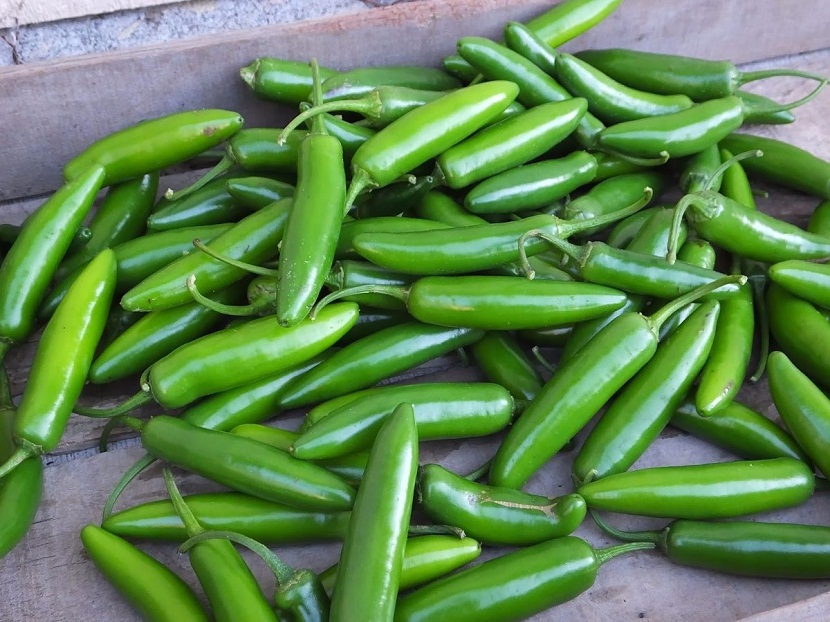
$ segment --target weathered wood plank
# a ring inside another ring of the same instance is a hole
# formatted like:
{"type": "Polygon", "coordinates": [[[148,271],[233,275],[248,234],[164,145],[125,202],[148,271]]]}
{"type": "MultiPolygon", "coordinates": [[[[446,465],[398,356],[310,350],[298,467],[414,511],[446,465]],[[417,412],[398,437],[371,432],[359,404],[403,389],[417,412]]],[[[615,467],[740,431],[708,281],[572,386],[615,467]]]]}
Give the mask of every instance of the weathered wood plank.
{"type": "MultiPolygon", "coordinates": [[[[270,55],[301,59],[317,56],[321,62],[340,68],[371,64],[437,64],[443,56],[452,52],[457,37],[473,34],[496,37],[508,19],[524,20],[543,11],[552,4],[547,0],[472,2],[468,0],[424,0],[332,19],[322,19],[74,59],[0,69],[0,141],[4,154],[4,166],[0,171],[0,201],[39,194],[54,189],[59,182],[61,166],[93,140],[139,120],[190,108],[219,107],[241,111],[251,127],[274,122],[274,109],[255,100],[238,82],[237,70],[257,56],[270,55]]],[[[830,9],[822,0],[804,0],[794,12],[787,3],[765,0],[747,10],[745,4],[694,0],[674,1],[671,11],[654,11],[650,0],[628,0],[614,15],[567,48],[618,45],[746,62],[830,47],[825,27],[830,9]]]]}
{"type": "Polygon", "coordinates": [[[8,28],[86,16],[99,15],[118,11],[155,6],[168,3],[168,0],[74,0],[70,1],[64,0],[49,2],[32,2],[8,0],[0,0],[0,28],[8,28]]]}

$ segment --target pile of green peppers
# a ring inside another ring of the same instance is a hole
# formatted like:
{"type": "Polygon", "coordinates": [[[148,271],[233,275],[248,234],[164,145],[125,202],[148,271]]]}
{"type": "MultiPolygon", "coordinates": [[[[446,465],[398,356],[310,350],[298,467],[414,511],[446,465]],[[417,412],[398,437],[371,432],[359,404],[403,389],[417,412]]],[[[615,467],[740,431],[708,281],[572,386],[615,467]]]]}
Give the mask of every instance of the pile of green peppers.
{"type": "Polygon", "coordinates": [[[830,471],[830,265],[830,163],[790,144],[736,131],[751,123],[791,123],[791,109],[817,96],[827,79],[796,70],[741,72],[730,63],[616,49],[567,54],[556,49],[613,13],[621,0],[567,0],[527,23],[509,22],[502,42],[464,36],[442,68],[389,66],[338,71],[310,63],[260,57],[239,74],[256,95],[300,110],[285,128],[247,128],[232,110],[197,110],[152,119],[100,139],[65,165],[65,184],[18,227],[3,226],[0,274],[0,357],[43,328],[23,395],[15,406],[4,371],[0,380],[0,557],[22,540],[42,500],[42,457],[55,449],[73,412],[138,431],[146,455],[126,474],[107,502],[101,526],[85,526],[80,537],[90,559],[146,620],[521,620],[575,597],[592,586],[603,563],[622,553],[657,548],[675,563],[742,575],[796,579],[830,579],[830,526],[761,522],[746,517],[807,502],[830,471]],[[169,497],[113,513],[114,502],[129,481],[154,460],[195,473],[226,487],[228,492],[181,496],[169,469],[163,470],[169,497]],[[669,424],[727,450],[735,462],[631,468],[669,424]],[[497,435],[502,439],[494,457],[470,475],[419,462],[420,441],[497,435]],[[757,210],[750,180],[756,178],[822,199],[806,230],[757,210]],[[407,370],[463,348],[488,381],[379,385],[407,370]],[[317,540],[343,541],[340,563],[322,573],[288,567],[267,546],[317,540]],[[171,541],[188,554],[211,611],[180,577],[129,542],[142,539],[171,541]],[[549,497],[522,488],[558,452],[575,449],[572,492],[549,497]],[[816,89],[796,102],[783,105],[739,89],[744,83],[781,74],[815,80],[816,89]],[[220,161],[194,185],[158,196],[160,171],[225,145],[220,161]],[[735,400],[744,380],[765,374],[784,427],[735,400]],[[114,409],[85,406],[83,388],[138,377],[138,393],[114,409]],[[625,533],[598,515],[602,511],[672,519],[663,530],[625,533]],[[233,543],[258,553],[275,575],[276,592],[266,596],[233,543]],[[600,550],[572,534],[589,515],[621,544],[600,550]],[[289,409],[307,411],[299,431],[261,425],[289,409]],[[556,365],[529,356],[530,345],[559,348],[556,365]],[[516,549],[474,566],[483,546],[510,546],[516,549]],[[142,420],[132,410],[153,403],[159,414],[142,420]]]}

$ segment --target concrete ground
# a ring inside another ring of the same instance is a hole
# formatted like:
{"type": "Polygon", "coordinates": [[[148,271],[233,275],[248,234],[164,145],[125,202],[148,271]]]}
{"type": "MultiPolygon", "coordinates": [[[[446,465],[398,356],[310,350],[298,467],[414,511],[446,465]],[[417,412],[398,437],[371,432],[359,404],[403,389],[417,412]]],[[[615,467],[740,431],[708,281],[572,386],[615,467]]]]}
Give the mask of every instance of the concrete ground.
{"type": "Polygon", "coordinates": [[[376,7],[394,4],[402,0],[198,0],[107,14],[4,29],[0,29],[0,67],[18,64],[43,62],[55,59],[220,33],[266,25],[294,22],[366,10],[376,7]]]}

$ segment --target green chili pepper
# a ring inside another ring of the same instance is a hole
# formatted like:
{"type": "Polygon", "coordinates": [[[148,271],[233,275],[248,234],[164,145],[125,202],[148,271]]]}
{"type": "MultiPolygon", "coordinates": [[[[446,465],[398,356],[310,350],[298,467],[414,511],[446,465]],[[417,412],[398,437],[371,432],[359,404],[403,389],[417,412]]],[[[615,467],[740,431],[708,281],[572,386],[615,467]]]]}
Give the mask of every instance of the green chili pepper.
{"type": "Polygon", "coordinates": [[[585,440],[572,466],[572,475],[576,481],[581,482],[625,471],[635,463],[664,428],[690,388],[706,360],[713,342],[718,313],[718,302],[712,301],[701,305],[659,346],[650,361],[632,378],[607,409],[585,440]]]}
{"type": "Polygon", "coordinates": [[[827,264],[817,263],[801,260],[790,260],[777,263],[769,267],[768,274],[770,279],[791,293],[807,301],[824,308],[830,307],[830,268],[827,264]]]}
{"type": "MultiPolygon", "coordinates": [[[[647,254],[618,249],[601,242],[591,242],[581,247],[538,231],[531,231],[524,234],[519,244],[522,252],[526,240],[531,237],[538,237],[548,242],[573,260],[580,275],[586,281],[602,285],[614,285],[627,292],[665,299],[669,299],[724,277],[722,273],[690,264],[670,263],[647,254]]],[[[707,298],[723,298],[735,295],[740,290],[736,280],[709,294],[707,298]]],[[[533,271],[528,265],[525,270],[529,278],[533,278],[533,271]]]]}
{"type": "Polygon", "coordinates": [[[114,247],[117,265],[117,278],[116,291],[125,292],[136,285],[155,272],[179,258],[194,251],[193,240],[199,239],[206,243],[212,241],[215,237],[231,228],[232,224],[221,224],[148,234],[114,247]]]}
{"type": "Polygon", "coordinates": [[[680,183],[680,189],[685,193],[694,193],[706,189],[710,189],[717,192],[720,188],[722,180],[723,166],[723,159],[717,144],[713,144],[687,158],[681,170],[680,183]]]}
{"type": "Polygon", "coordinates": [[[748,151],[759,150],[763,152],[763,156],[744,160],[743,165],[750,174],[781,185],[825,199],[830,199],[830,163],[798,147],[776,139],[746,134],[732,134],[721,140],[721,146],[736,154],[748,151]]]}
{"type": "MultiPolygon", "coordinates": [[[[193,302],[168,309],[159,310],[142,316],[139,320],[115,339],[99,354],[90,367],[89,376],[90,381],[97,384],[110,382],[140,373],[177,348],[210,332],[219,325],[223,316],[197,303],[193,302]]],[[[241,297],[242,287],[233,286],[219,293],[219,299],[223,302],[232,303],[241,297]]]]}
{"type": "Polygon", "coordinates": [[[104,180],[104,170],[100,167],[93,167],[80,174],[72,181],[65,184],[33,213],[27,219],[18,237],[0,266],[0,360],[11,344],[21,341],[30,335],[34,328],[37,309],[58,265],[69,246],[76,231],[91,208],[94,199],[104,180]]]}
{"type": "Polygon", "coordinates": [[[825,200],[818,204],[811,215],[807,230],[812,233],[823,235],[827,235],[830,234],[830,200],[825,200]]]}
{"type": "Polygon", "coordinates": [[[335,259],[361,258],[359,254],[355,251],[353,242],[355,237],[363,233],[373,236],[377,234],[388,233],[396,233],[418,231],[430,231],[438,229],[448,229],[455,225],[446,224],[435,220],[430,220],[423,218],[397,217],[372,217],[343,223],[335,252],[335,259]]]}
{"type": "Polygon", "coordinates": [[[111,417],[118,416],[153,400],[166,408],[178,408],[189,404],[199,398],[254,382],[308,360],[324,351],[336,342],[357,320],[358,308],[352,302],[329,306],[314,322],[307,320],[290,328],[284,328],[275,323],[272,317],[265,317],[207,335],[178,348],[149,367],[143,374],[141,380],[142,390],[114,409],[99,410],[76,407],[76,412],[92,417],[111,417]]]}
{"type": "Polygon", "coordinates": [[[359,219],[378,217],[395,216],[406,213],[411,210],[426,193],[439,182],[433,175],[426,175],[410,180],[396,182],[375,191],[359,197],[354,215],[359,219]]]}
{"type": "Polygon", "coordinates": [[[767,289],[766,304],[771,334],[782,351],[805,373],[822,386],[830,388],[830,362],[825,354],[830,346],[830,321],[812,304],[793,295],[773,281],[767,289]]]}
{"type": "MultiPolygon", "coordinates": [[[[475,272],[497,267],[519,259],[520,255],[517,241],[527,230],[538,229],[566,238],[572,235],[619,220],[642,208],[652,198],[650,189],[641,200],[625,209],[591,220],[570,222],[545,214],[530,216],[521,220],[502,223],[455,227],[439,230],[402,233],[380,233],[357,235],[353,241],[354,247],[363,257],[380,266],[403,273],[427,275],[457,274],[475,272]]],[[[548,247],[543,241],[529,241],[525,251],[526,255],[540,253],[548,247]]]]}
{"type": "Polygon", "coordinates": [[[552,456],[564,446],[616,392],[650,360],[657,349],[657,337],[660,327],[675,311],[724,283],[736,281],[734,276],[699,288],[676,299],[648,317],[635,313],[627,313],[615,319],[582,348],[579,355],[570,359],[562,365],[511,427],[493,459],[490,470],[490,484],[497,486],[519,488],[552,456]]]}
{"type": "Polygon", "coordinates": [[[589,508],[647,516],[696,519],[729,518],[794,506],[804,502],[813,494],[815,479],[811,469],[804,462],[790,458],[775,458],[766,460],[732,462],[697,465],[655,467],[611,475],[582,485],[576,491],[585,498],[589,508]]]}
{"type": "MultiPolygon", "coordinates": [[[[399,591],[403,591],[429,582],[446,575],[478,557],[481,552],[481,544],[472,538],[446,535],[425,535],[408,538],[405,544],[403,562],[399,583],[399,591]]],[[[339,570],[338,563],[319,574],[326,591],[330,594],[334,586],[339,570]]]]}
{"type": "MultiPolygon", "coordinates": [[[[39,457],[32,457],[25,460],[0,481],[0,560],[13,549],[25,535],[34,520],[41,501],[43,486],[43,464],[39,457]]],[[[12,456],[16,449],[13,437],[14,418],[16,413],[11,397],[7,376],[4,369],[0,366],[0,460],[5,460],[12,456]]]]}
{"type": "Polygon", "coordinates": [[[353,343],[370,335],[385,329],[405,323],[412,320],[407,313],[401,312],[368,309],[361,311],[357,322],[341,339],[338,343],[343,346],[353,343]]]}
{"type": "Polygon", "coordinates": [[[431,583],[401,598],[395,612],[395,620],[401,622],[425,622],[440,618],[474,622],[505,622],[522,620],[551,607],[574,598],[591,587],[595,581],[599,567],[608,560],[622,553],[655,547],[652,543],[628,544],[597,550],[581,539],[571,536],[557,538],[515,551],[431,583]]]}
{"type": "Polygon", "coordinates": [[[663,176],[655,172],[649,171],[645,172],[623,174],[603,181],[594,186],[584,194],[566,205],[563,216],[568,220],[587,220],[622,209],[638,200],[644,193],[646,187],[651,188],[654,196],[660,196],[666,184],[663,176]]]}
{"type": "Polygon", "coordinates": [[[339,477],[314,464],[293,458],[288,453],[256,441],[227,433],[197,427],[180,419],[161,415],[144,422],[125,417],[125,422],[140,429],[142,445],[152,456],[213,480],[234,490],[301,509],[331,511],[349,510],[354,500],[354,489],[339,477]]]}
{"type": "Polygon", "coordinates": [[[670,209],[664,206],[657,206],[648,208],[622,219],[613,227],[606,241],[609,245],[618,248],[626,248],[635,237],[637,233],[648,220],[656,213],[661,210],[670,209]]]}
{"type": "Polygon", "coordinates": [[[282,393],[294,380],[326,359],[328,355],[325,351],[321,354],[258,380],[209,396],[190,407],[180,415],[182,419],[200,427],[217,430],[227,431],[235,426],[246,423],[256,423],[277,415],[281,412],[279,402],[282,393]]]}
{"type": "MultiPolygon", "coordinates": [[[[571,94],[540,68],[517,52],[482,37],[464,37],[458,40],[457,49],[458,53],[489,80],[508,80],[518,85],[517,99],[525,106],[532,107],[547,103],[564,101],[572,98],[571,94]]],[[[584,148],[591,146],[596,135],[604,129],[604,125],[590,113],[585,113],[575,131],[577,139],[584,148]]]]}
{"type": "Polygon", "coordinates": [[[373,136],[362,145],[352,158],[353,175],[345,206],[347,211],[361,191],[370,185],[385,186],[461,141],[494,119],[517,97],[518,87],[513,83],[505,81],[493,81],[459,89],[408,113],[373,136]]]}
{"type": "Polygon", "coordinates": [[[597,162],[590,153],[577,151],[563,158],[542,161],[513,168],[488,178],[478,184],[467,193],[464,202],[465,208],[476,214],[511,213],[541,208],[564,197],[573,191],[591,182],[595,178],[597,162]]]}
{"type": "Polygon", "coordinates": [[[807,462],[807,457],[792,437],[780,427],[764,416],[736,401],[732,401],[716,413],[705,417],[700,415],[691,400],[687,400],[672,414],[671,425],[720,447],[724,448],[741,458],[750,460],[783,457],[790,457],[807,462]]]}
{"type": "Polygon", "coordinates": [[[107,579],[146,620],[156,622],[207,622],[209,619],[196,596],[188,585],[174,573],[162,564],[115,535],[93,525],[88,525],[81,530],[81,542],[96,566],[107,579]]]}
{"type": "MultiPolygon", "coordinates": [[[[699,238],[692,238],[685,241],[681,246],[678,252],[678,260],[687,263],[708,268],[712,268],[716,265],[717,253],[714,247],[708,242],[699,238]]],[[[661,256],[666,256],[663,252],[661,256]]]]}
{"type": "MultiPolygon", "coordinates": [[[[311,96],[312,88],[312,74],[308,63],[304,62],[272,57],[259,57],[249,65],[240,69],[240,76],[256,95],[268,100],[291,104],[298,104],[305,101],[311,96]]],[[[336,75],[338,71],[324,67],[320,67],[321,78],[325,80],[336,75]]]]}
{"type": "MultiPolygon", "coordinates": [[[[764,70],[749,72],[741,72],[730,61],[714,61],[688,57],[622,49],[588,50],[577,53],[579,58],[624,84],[650,92],[669,95],[684,94],[696,101],[702,101],[734,95],[740,86],[754,81],[779,76],[794,76],[820,81],[824,79],[820,76],[805,72],[787,69],[764,70]]],[[[747,150],[728,148],[735,153],[747,150]]]]}
{"type": "Polygon", "coordinates": [[[227,193],[239,203],[251,209],[260,209],[280,199],[293,197],[295,190],[294,186],[283,181],[268,177],[248,176],[246,177],[228,179],[225,183],[227,193]]]}
{"type": "Polygon", "coordinates": [[[621,0],[567,0],[558,4],[541,15],[527,22],[527,28],[533,32],[552,47],[556,47],[571,40],[599,23],[617,8],[621,0]]]}
{"type": "MultiPolygon", "coordinates": [[[[280,325],[287,327],[294,326],[306,317],[319,294],[332,263],[343,217],[342,207],[346,194],[346,183],[342,149],[339,141],[326,133],[321,121],[317,120],[300,145],[297,169],[297,183],[281,242],[279,257],[279,286],[276,299],[276,316],[280,325]]],[[[320,84],[316,61],[312,60],[312,73],[315,77],[314,103],[318,105],[321,101],[320,84]]]]}
{"type": "Polygon", "coordinates": [[[435,175],[449,187],[458,189],[505,171],[543,155],[572,132],[587,109],[587,102],[580,97],[553,103],[543,104],[487,128],[442,153],[437,159],[435,175]]]}
{"type": "Polygon", "coordinates": [[[654,542],[673,563],[733,574],[757,577],[788,579],[825,579],[830,577],[830,528],[823,526],[752,521],[707,522],[678,519],[659,531],[625,532],[612,528],[594,515],[595,520],[605,532],[619,539],[654,542]]]}
{"type": "Polygon", "coordinates": [[[147,228],[151,231],[160,231],[234,222],[250,213],[250,210],[240,205],[227,189],[227,183],[236,177],[227,173],[186,196],[170,201],[162,199],[154,212],[147,220],[147,228]]]}
{"type": "MultiPolygon", "coordinates": [[[[638,230],[631,240],[624,247],[626,251],[646,254],[662,258],[666,256],[672,233],[672,225],[674,218],[674,210],[670,208],[657,208],[638,230]]],[[[678,233],[678,242],[683,250],[687,241],[687,231],[686,227],[681,227],[678,233]]],[[[686,262],[696,265],[703,265],[695,262],[686,262]]],[[[713,267],[714,263],[709,268],[713,267]]]]}
{"type": "Polygon", "coordinates": [[[418,483],[420,506],[432,520],[461,528],[467,534],[486,544],[524,546],[567,535],[574,531],[582,522],[586,513],[586,507],[583,499],[577,495],[568,495],[552,499],[511,489],[480,485],[453,473],[436,464],[428,464],[421,467],[418,483]]]}
{"type": "Polygon", "coordinates": [[[514,402],[508,391],[499,385],[486,383],[466,384],[450,383],[426,384],[398,387],[398,391],[377,393],[361,397],[339,408],[305,430],[291,446],[291,454],[302,459],[320,459],[346,455],[371,447],[379,430],[397,404],[405,402],[413,406],[419,438],[423,440],[475,437],[493,434],[507,427],[514,412],[514,402]]]}
{"type": "MultiPolygon", "coordinates": [[[[190,275],[194,275],[201,291],[206,293],[220,289],[242,278],[246,272],[234,266],[216,260],[203,253],[193,253],[175,261],[149,276],[122,296],[121,304],[125,309],[137,311],[152,311],[172,307],[193,301],[185,283],[190,275]]],[[[216,236],[208,245],[213,252],[235,259],[253,263],[264,261],[276,255],[278,242],[282,238],[290,211],[291,199],[284,199],[268,207],[251,214],[223,233],[216,236]]]]}
{"type": "Polygon", "coordinates": [[[394,66],[361,67],[326,78],[322,85],[323,101],[356,98],[382,86],[392,86],[435,91],[446,91],[459,88],[460,84],[457,79],[449,75],[442,70],[430,67],[401,65],[394,66]]]}
{"type": "Polygon", "coordinates": [[[114,290],[116,267],[113,251],[105,250],[87,265],[75,281],[44,330],[36,351],[26,387],[15,418],[14,435],[19,448],[0,468],[0,479],[27,458],[50,452],[57,446],[83,387],[100,338],[103,332],[114,290]]]}
{"type": "Polygon", "coordinates": [[[504,26],[504,41],[508,48],[518,53],[551,76],[555,76],[555,68],[557,55],[556,50],[544,41],[534,32],[523,23],[511,21],[504,26]]]}
{"type": "Polygon", "coordinates": [[[372,447],[362,482],[358,492],[340,558],[340,567],[332,595],[331,622],[359,620],[369,610],[376,619],[391,619],[395,609],[408,525],[412,508],[412,499],[418,464],[418,435],[412,405],[401,403],[381,428],[372,447]]]}
{"type": "Polygon", "coordinates": [[[785,424],[801,447],[824,475],[830,474],[830,460],[826,450],[830,435],[830,402],[823,392],[781,352],[774,352],[770,354],[767,366],[770,384],[770,391],[773,401],[785,424]]]}
{"type": "Polygon", "coordinates": [[[777,102],[753,92],[739,90],[733,93],[743,101],[744,111],[744,123],[749,124],[788,124],[795,121],[795,116],[789,111],[781,111],[769,112],[777,106],[777,102]]]}
{"type": "Polygon", "coordinates": [[[507,332],[494,332],[488,333],[479,341],[471,346],[470,350],[475,361],[489,380],[506,388],[517,402],[523,404],[531,401],[541,389],[543,382],[538,372],[529,360],[513,337],[507,332]]]}
{"type": "MultiPolygon", "coordinates": [[[[327,512],[316,510],[304,510],[236,492],[219,492],[186,496],[185,501],[205,529],[235,531],[267,544],[291,544],[308,541],[337,540],[343,538],[351,513],[343,511],[327,512]]],[[[141,504],[111,515],[103,521],[103,528],[121,537],[152,540],[161,540],[181,543],[188,538],[184,525],[169,500],[160,500],[141,504]]]]}
{"type": "MultiPolygon", "coordinates": [[[[280,402],[282,408],[291,408],[341,395],[370,386],[381,380],[392,376],[461,347],[475,342],[483,336],[483,331],[463,328],[444,328],[416,322],[409,322],[382,330],[350,344],[332,355],[328,360],[300,377],[286,390],[280,402]]],[[[319,323],[319,317],[314,323],[319,323]]]]}
{"type": "Polygon", "coordinates": [[[221,110],[207,109],[177,113],[142,122],[116,132],[96,141],[64,167],[64,177],[68,180],[75,179],[91,167],[100,166],[105,169],[106,174],[102,184],[106,186],[162,169],[195,156],[221,143],[239,131],[243,123],[242,117],[236,112],[221,110]]]}
{"type": "MultiPolygon", "coordinates": [[[[194,571],[208,599],[211,610],[217,622],[247,621],[276,621],[274,613],[252,572],[230,541],[217,539],[200,542],[187,550],[194,571]]],[[[169,469],[165,468],[163,474],[169,495],[176,512],[185,526],[188,538],[192,538],[206,531],[187,505],[178,490],[169,469]]]]}
{"type": "Polygon", "coordinates": [[[678,112],[692,107],[695,103],[686,95],[661,95],[630,88],[607,76],[584,61],[565,53],[559,53],[556,58],[555,75],[558,81],[575,96],[587,98],[591,112],[604,122],[611,124],[678,112]]]}
{"type": "Polygon", "coordinates": [[[442,65],[447,72],[455,77],[465,84],[471,84],[480,74],[467,61],[457,54],[453,54],[442,59],[442,65]]]}

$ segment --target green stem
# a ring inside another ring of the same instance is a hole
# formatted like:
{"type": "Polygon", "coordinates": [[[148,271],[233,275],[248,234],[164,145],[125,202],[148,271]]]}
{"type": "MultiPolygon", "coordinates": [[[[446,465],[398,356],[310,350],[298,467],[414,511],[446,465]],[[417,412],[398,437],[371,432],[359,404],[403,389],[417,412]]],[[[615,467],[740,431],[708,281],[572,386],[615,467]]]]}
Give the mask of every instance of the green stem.
{"type": "Polygon", "coordinates": [[[598,147],[597,150],[608,154],[635,165],[637,166],[650,167],[660,166],[666,163],[671,158],[668,152],[664,150],[659,153],[658,157],[654,158],[639,157],[628,154],[605,147],[598,147]]]}
{"type": "MultiPolygon", "coordinates": [[[[312,58],[310,62],[312,77],[312,102],[313,106],[317,107],[323,104],[322,83],[319,70],[319,66],[316,58],[312,58]]],[[[327,133],[322,115],[315,115],[312,122],[311,131],[313,134],[326,135],[327,133]]]]}
{"type": "Polygon", "coordinates": [[[408,298],[409,288],[407,287],[384,285],[361,285],[332,292],[324,297],[316,303],[309,316],[310,320],[314,320],[319,312],[330,303],[337,300],[345,297],[363,294],[380,294],[387,295],[400,300],[406,303],[408,298]]]}
{"type": "Polygon", "coordinates": [[[467,479],[471,481],[477,481],[484,477],[488,473],[490,466],[492,462],[492,458],[486,461],[481,465],[471,472],[464,476],[467,479]]]}
{"type": "Polygon", "coordinates": [[[107,422],[102,430],[99,440],[98,448],[100,453],[106,453],[108,449],[109,438],[114,428],[122,422],[119,418],[113,418],[107,421],[107,422]]]}
{"type": "Polygon", "coordinates": [[[259,59],[257,59],[251,63],[251,64],[240,69],[239,74],[241,78],[252,90],[255,84],[256,74],[260,63],[259,59]]]}
{"type": "Polygon", "coordinates": [[[102,522],[106,521],[112,514],[115,504],[126,487],[142,472],[155,462],[156,458],[149,454],[145,454],[126,471],[114,488],[107,499],[103,509],[102,522]]]}
{"type": "Polygon", "coordinates": [[[682,197],[675,207],[667,245],[667,250],[666,259],[670,264],[674,264],[676,260],[679,243],[680,232],[683,218],[686,212],[689,207],[697,207],[702,210],[705,206],[705,198],[690,194],[682,197]]]}
{"type": "Polygon", "coordinates": [[[347,215],[351,209],[354,202],[360,193],[368,187],[377,187],[376,183],[372,181],[370,174],[362,168],[356,168],[349,186],[345,202],[344,215],[347,215]]]}
{"type": "Polygon", "coordinates": [[[0,363],[0,409],[6,410],[14,408],[11,393],[10,384],[7,373],[4,366],[0,363]]]}
{"type": "Polygon", "coordinates": [[[649,319],[655,331],[659,331],[662,325],[681,308],[722,287],[732,284],[736,284],[740,286],[747,282],[747,277],[743,275],[729,275],[696,288],[682,295],[665,305],[649,316],[649,319]]]}
{"type": "Polygon", "coordinates": [[[595,510],[590,509],[589,513],[599,528],[607,534],[619,540],[626,542],[649,542],[655,544],[659,544],[661,537],[661,532],[653,530],[647,531],[633,531],[629,532],[616,529],[604,521],[595,510]]]}
{"type": "Polygon", "coordinates": [[[751,82],[774,77],[799,77],[820,82],[826,81],[825,77],[812,73],[799,70],[789,69],[770,69],[766,70],[760,70],[743,73],[740,78],[739,83],[739,87],[751,82]]]}
{"type": "Polygon", "coordinates": [[[291,580],[296,575],[296,570],[284,562],[263,544],[244,535],[229,531],[204,531],[199,534],[191,537],[178,548],[181,553],[186,552],[195,545],[201,542],[213,539],[224,539],[242,545],[258,555],[270,568],[277,580],[278,585],[283,585],[291,580]]]}
{"type": "Polygon", "coordinates": [[[356,112],[368,118],[378,118],[382,111],[382,102],[377,91],[373,91],[361,98],[352,100],[336,100],[313,106],[302,112],[289,122],[279,135],[277,141],[279,145],[284,145],[290,133],[310,118],[323,113],[340,112],[356,112]]]}
{"type": "Polygon", "coordinates": [[[251,273],[263,276],[278,276],[278,270],[267,268],[232,258],[217,252],[202,242],[199,238],[193,240],[193,246],[210,257],[224,263],[229,265],[251,273]]]}
{"type": "Polygon", "coordinates": [[[196,285],[196,276],[192,274],[186,280],[187,288],[194,300],[203,306],[220,314],[241,317],[259,315],[268,308],[269,302],[265,300],[261,303],[244,305],[228,305],[211,299],[203,295],[198,289],[196,285]]]}
{"type": "MultiPolygon", "coordinates": [[[[785,104],[781,104],[776,106],[770,106],[756,109],[757,112],[768,113],[772,114],[787,111],[801,106],[813,100],[821,91],[827,83],[827,79],[821,78],[817,87],[807,95],[793,102],[785,104]]],[[[816,76],[810,76],[816,79],[820,79],[816,76]]],[[[780,75],[793,75],[791,74],[777,74],[780,75]]],[[[803,75],[799,77],[808,77],[803,75]]],[[[756,72],[760,74],[764,72],[756,72]]]]}
{"type": "Polygon", "coordinates": [[[520,260],[523,270],[529,280],[535,279],[535,273],[529,261],[526,251],[525,246],[529,238],[538,238],[546,242],[577,262],[581,263],[586,259],[590,249],[588,246],[580,247],[558,237],[553,236],[543,231],[537,229],[525,232],[520,238],[518,243],[520,260]]]}
{"type": "Polygon", "coordinates": [[[531,352],[538,362],[548,371],[552,373],[556,373],[556,367],[542,355],[539,346],[534,346],[531,348],[531,352]]]}
{"type": "Polygon", "coordinates": [[[234,158],[227,152],[220,161],[209,171],[198,180],[189,186],[177,191],[168,188],[164,195],[167,200],[174,201],[194,192],[221,175],[229,171],[235,163],[234,158]]]}
{"type": "Polygon", "coordinates": [[[0,467],[0,480],[22,463],[29,458],[33,457],[40,454],[33,446],[23,445],[15,450],[12,454],[0,467]]]}
{"type": "Polygon", "coordinates": [[[165,467],[162,472],[167,490],[176,513],[182,521],[185,527],[186,532],[189,538],[204,532],[205,530],[199,523],[197,519],[185,502],[181,494],[169,469],[165,467]]]}
{"type": "Polygon", "coordinates": [[[721,164],[706,180],[701,190],[711,190],[712,186],[719,177],[724,174],[727,169],[736,164],[742,160],[754,157],[762,157],[764,152],[759,149],[755,150],[751,150],[734,155],[723,162],[721,164]]]}
{"type": "Polygon", "coordinates": [[[651,542],[632,542],[634,543],[623,544],[606,548],[604,549],[595,550],[598,565],[602,565],[611,559],[622,554],[638,550],[646,550],[655,549],[656,545],[651,542]]]}
{"type": "Polygon", "coordinates": [[[576,221],[575,222],[558,219],[559,224],[558,228],[559,236],[565,238],[569,237],[587,230],[602,228],[605,226],[626,218],[638,212],[648,205],[653,197],[653,189],[649,187],[645,187],[643,191],[643,196],[632,204],[620,210],[598,216],[588,219],[576,221]]]}
{"type": "Polygon", "coordinates": [[[121,404],[112,408],[106,409],[87,408],[76,404],[73,410],[75,413],[92,418],[108,418],[121,416],[143,405],[153,401],[152,394],[148,391],[142,390],[121,404]]]}

